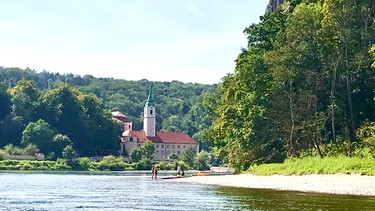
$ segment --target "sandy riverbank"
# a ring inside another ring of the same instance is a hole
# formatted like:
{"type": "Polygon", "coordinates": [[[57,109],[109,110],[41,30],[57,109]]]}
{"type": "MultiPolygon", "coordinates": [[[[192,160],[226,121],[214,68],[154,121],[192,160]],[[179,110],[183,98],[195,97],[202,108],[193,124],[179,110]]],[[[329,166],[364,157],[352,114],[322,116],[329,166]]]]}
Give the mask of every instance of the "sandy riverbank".
{"type": "Polygon", "coordinates": [[[179,179],[174,181],[179,182],[205,184],[245,188],[266,189],[283,190],[292,191],[311,192],[335,194],[360,195],[375,196],[375,176],[348,175],[344,174],[324,175],[310,175],[294,176],[296,175],[288,176],[277,175],[269,176],[256,176],[248,174],[241,174],[239,175],[207,176],[197,176],[179,179]]]}

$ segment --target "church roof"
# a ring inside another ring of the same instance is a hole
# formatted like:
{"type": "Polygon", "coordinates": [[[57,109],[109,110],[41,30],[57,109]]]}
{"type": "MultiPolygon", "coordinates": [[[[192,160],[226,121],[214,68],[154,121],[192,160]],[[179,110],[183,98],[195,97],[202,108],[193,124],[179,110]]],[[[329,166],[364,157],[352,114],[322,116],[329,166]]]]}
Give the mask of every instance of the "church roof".
{"type": "Polygon", "coordinates": [[[112,117],[118,121],[123,122],[132,122],[128,117],[121,112],[119,111],[115,111],[113,112],[112,113],[112,117]]]}
{"type": "Polygon", "coordinates": [[[153,101],[152,94],[152,87],[151,85],[151,89],[150,89],[147,101],[145,105],[145,107],[155,106],[153,101]]]}
{"type": "Polygon", "coordinates": [[[187,134],[182,132],[165,132],[157,131],[155,135],[155,137],[147,137],[144,131],[140,131],[132,130],[133,131],[128,131],[127,136],[135,136],[141,142],[145,142],[148,140],[152,141],[154,143],[176,144],[199,144],[187,134]]]}

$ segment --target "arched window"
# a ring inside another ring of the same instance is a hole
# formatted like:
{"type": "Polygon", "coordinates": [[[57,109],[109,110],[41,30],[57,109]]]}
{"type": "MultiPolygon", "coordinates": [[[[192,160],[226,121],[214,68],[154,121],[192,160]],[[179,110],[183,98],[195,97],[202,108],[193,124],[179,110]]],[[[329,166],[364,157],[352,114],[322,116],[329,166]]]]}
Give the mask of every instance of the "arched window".
{"type": "Polygon", "coordinates": [[[152,115],[153,114],[153,110],[150,110],[150,114],[152,115]]]}

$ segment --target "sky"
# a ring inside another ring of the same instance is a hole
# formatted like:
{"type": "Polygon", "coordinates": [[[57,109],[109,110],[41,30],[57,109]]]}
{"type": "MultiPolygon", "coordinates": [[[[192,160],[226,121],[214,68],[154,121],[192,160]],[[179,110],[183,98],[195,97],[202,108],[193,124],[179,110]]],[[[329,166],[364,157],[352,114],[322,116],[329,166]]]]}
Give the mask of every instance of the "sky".
{"type": "Polygon", "coordinates": [[[169,81],[175,80],[187,83],[215,84],[220,82],[222,77],[229,73],[233,73],[235,68],[235,60],[243,47],[247,47],[247,39],[242,30],[254,23],[259,23],[259,16],[264,14],[268,0],[111,0],[0,0],[0,66],[9,67],[29,68],[39,72],[45,70],[49,72],[64,74],[72,73],[80,76],[89,75],[100,77],[130,80],[169,81]]]}

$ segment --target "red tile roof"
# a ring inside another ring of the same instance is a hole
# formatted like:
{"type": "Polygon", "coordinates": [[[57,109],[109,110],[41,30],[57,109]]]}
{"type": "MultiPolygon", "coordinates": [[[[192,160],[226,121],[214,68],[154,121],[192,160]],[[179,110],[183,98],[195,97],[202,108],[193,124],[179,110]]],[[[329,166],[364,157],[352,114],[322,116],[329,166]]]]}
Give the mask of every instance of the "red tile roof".
{"type": "Polygon", "coordinates": [[[155,137],[146,137],[146,135],[144,131],[139,131],[131,130],[133,131],[128,131],[128,136],[135,136],[141,142],[145,142],[148,140],[152,141],[154,143],[159,143],[178,144],[199,144],[187,134],[182,132],[156,132],[155,137]]]}

